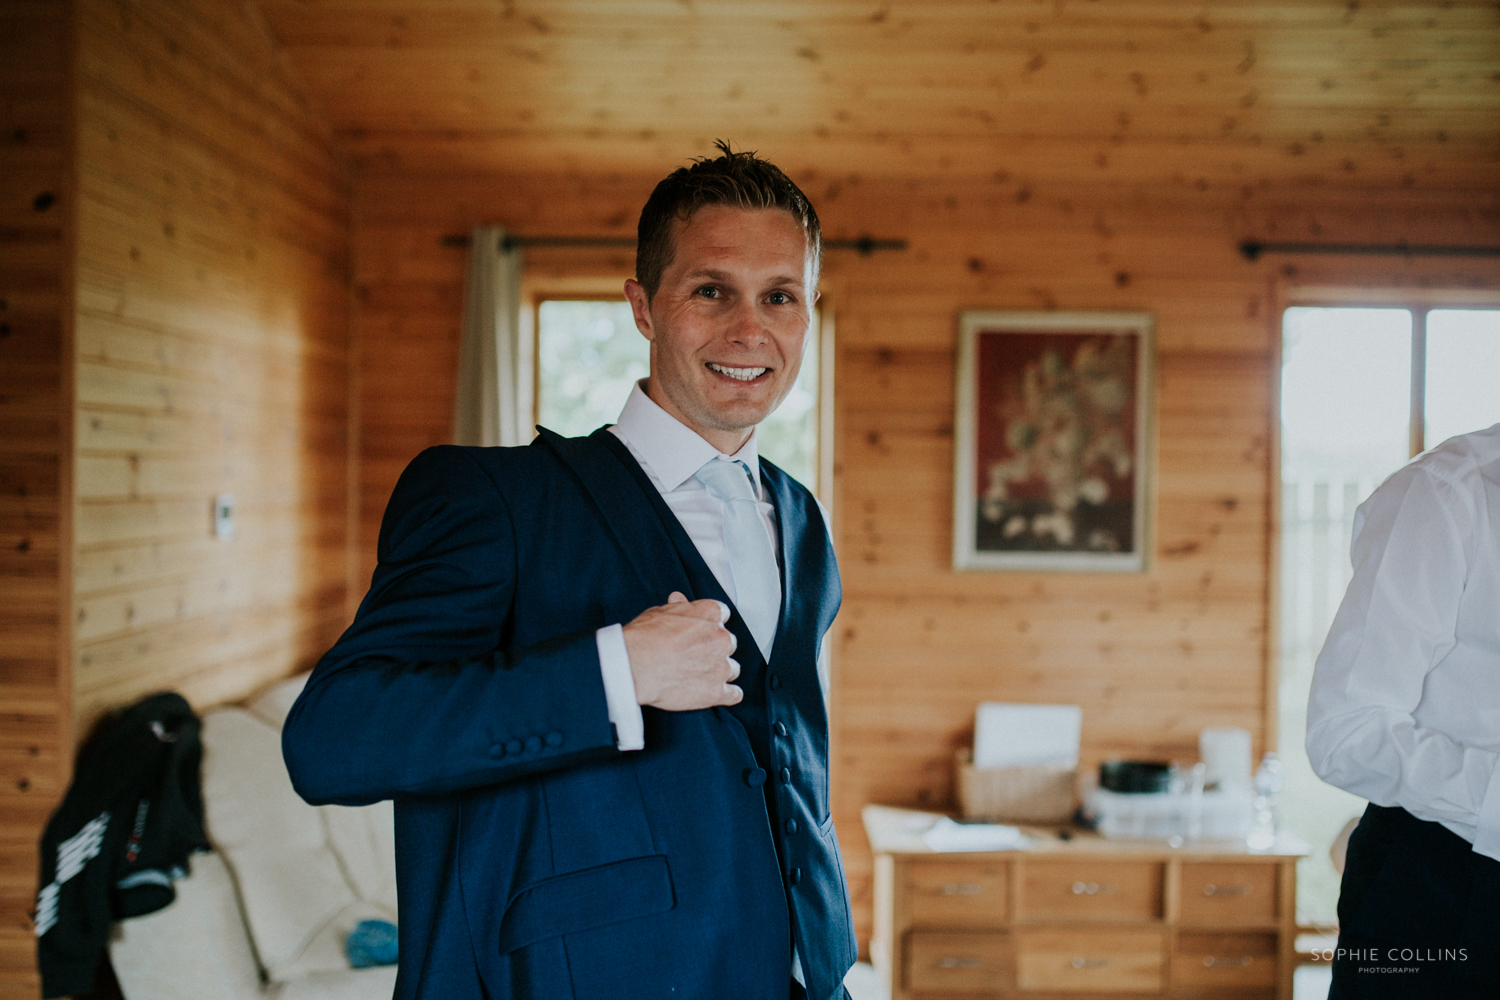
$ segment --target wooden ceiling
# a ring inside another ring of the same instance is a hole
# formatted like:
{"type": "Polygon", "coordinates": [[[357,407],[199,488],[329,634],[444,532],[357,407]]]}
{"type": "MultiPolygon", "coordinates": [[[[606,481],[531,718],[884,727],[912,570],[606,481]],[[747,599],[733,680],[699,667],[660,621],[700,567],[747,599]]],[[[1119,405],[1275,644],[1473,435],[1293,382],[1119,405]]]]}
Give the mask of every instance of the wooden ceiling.
{"type": "Polygon", "coordinates": [[[761,151],[795,171],[834,177],[1033,177],[1058,182],[1158,185],[1247,193],[1258,188],[1320,185],[1492,190],[1500,187],[1500,6],[1494,0],[1392,3],[1363,0],[1155,0],[259,0],[264,15],[311,95],[359,167],[368,171],[657,174],[722,137],[761,151]]]}

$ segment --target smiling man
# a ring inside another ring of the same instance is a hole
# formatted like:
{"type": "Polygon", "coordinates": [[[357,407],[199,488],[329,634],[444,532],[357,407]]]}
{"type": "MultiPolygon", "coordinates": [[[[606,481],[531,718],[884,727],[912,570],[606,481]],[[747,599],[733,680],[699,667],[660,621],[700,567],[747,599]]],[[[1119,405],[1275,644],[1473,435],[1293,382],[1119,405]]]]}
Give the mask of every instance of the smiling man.
{"type": "Polygon", "coordinates": [[[384,515],[376,574],[354,623],[318,666],[284,726],[284,753],[296,789],[312,804],[395,801],[400,927],[398,998],[845,998],[841,981],[856,952],[840,855],[829,810],[823,639],[841,600],[837,570],[823,514],[809,491],[757,455],[756,428],[794,386],[810,330],[820,258],[820,223],[803,193],[775,165],[720,144],[721,155],[676,171],[658,185],[640,216],[636,279],[625,284],[638,329],[650,342],[650,376],[635,388],[616,425],[573,440],[543,430],[529,448],[430,448],[404,472],[384,515]]]}

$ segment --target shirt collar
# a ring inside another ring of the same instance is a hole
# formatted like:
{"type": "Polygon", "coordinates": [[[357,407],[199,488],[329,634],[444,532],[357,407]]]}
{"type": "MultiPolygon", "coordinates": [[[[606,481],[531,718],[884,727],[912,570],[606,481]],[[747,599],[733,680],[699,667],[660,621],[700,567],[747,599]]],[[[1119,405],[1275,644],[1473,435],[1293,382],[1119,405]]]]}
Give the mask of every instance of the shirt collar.
{"type": "Polygon", "coordinates": [[[732,456],[726,455],[662,408],[645,393],[643,380],[636,383],[612,431],[628,445],[665,493],[674,491],[690,479],[705,464],[716,457],[742,461],[748,467],[758,496],[763,499],[757,443],[757,431],[753,431],[745,444],[732,456]]]}

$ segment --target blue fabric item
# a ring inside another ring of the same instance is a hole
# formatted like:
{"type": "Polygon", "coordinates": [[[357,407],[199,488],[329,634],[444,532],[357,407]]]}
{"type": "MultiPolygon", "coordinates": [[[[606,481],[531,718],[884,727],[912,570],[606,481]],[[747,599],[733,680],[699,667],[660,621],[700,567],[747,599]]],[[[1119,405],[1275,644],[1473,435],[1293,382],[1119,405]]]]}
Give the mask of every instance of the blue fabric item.
{"type": "Polygon", "coordinates": [[[345,943],[346,954],[351,967],[355,969],[397,964],[398,959],[398,931],[396,925],[384,920],[363,920],[347,936],[345,943]]]}
{"type": "Polygon", "coordinates": [[[492,1000],[787,996],[794,939],[813,1000],[842,996],[841,980],[856,956],[847,891],[828,801],[827,718],[816,670],[817,649],[840,605],[837,567],[821,514],[810,492],[767,461],[760,471],[777,516],[783,572],[781,617],[769,664],[690,539],[627,448],[609,431],[567,440],[543,429],[532,446],[515,448],[433,447],[412,460],[389,500],[379,539],[379,565],[355,621],[319,664],[286,721],[282,746],[295,788],[313,804],[361,805],[394,798],[401,942],[395,1000],[492,1000]],[[594,631],[664,602],[673,590],[729,603],[745,699],[733,707],[689,712],[644,711],[646,749],[619,752],[610,726],[594,631]]]}

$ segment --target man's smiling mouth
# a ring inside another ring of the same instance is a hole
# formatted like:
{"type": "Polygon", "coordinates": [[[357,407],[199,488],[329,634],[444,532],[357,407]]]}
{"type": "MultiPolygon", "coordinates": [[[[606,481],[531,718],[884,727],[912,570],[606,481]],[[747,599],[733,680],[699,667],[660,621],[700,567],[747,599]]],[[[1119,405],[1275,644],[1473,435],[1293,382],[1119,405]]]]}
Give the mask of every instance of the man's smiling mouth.
{"type": "Polygon", "coordinates": [[[722,375],[741,381],[752,381],[770,370],[765,367],[753,367],[735,368],[713,363],[707,363],[707,367],[711,370],[722,375]]]}

